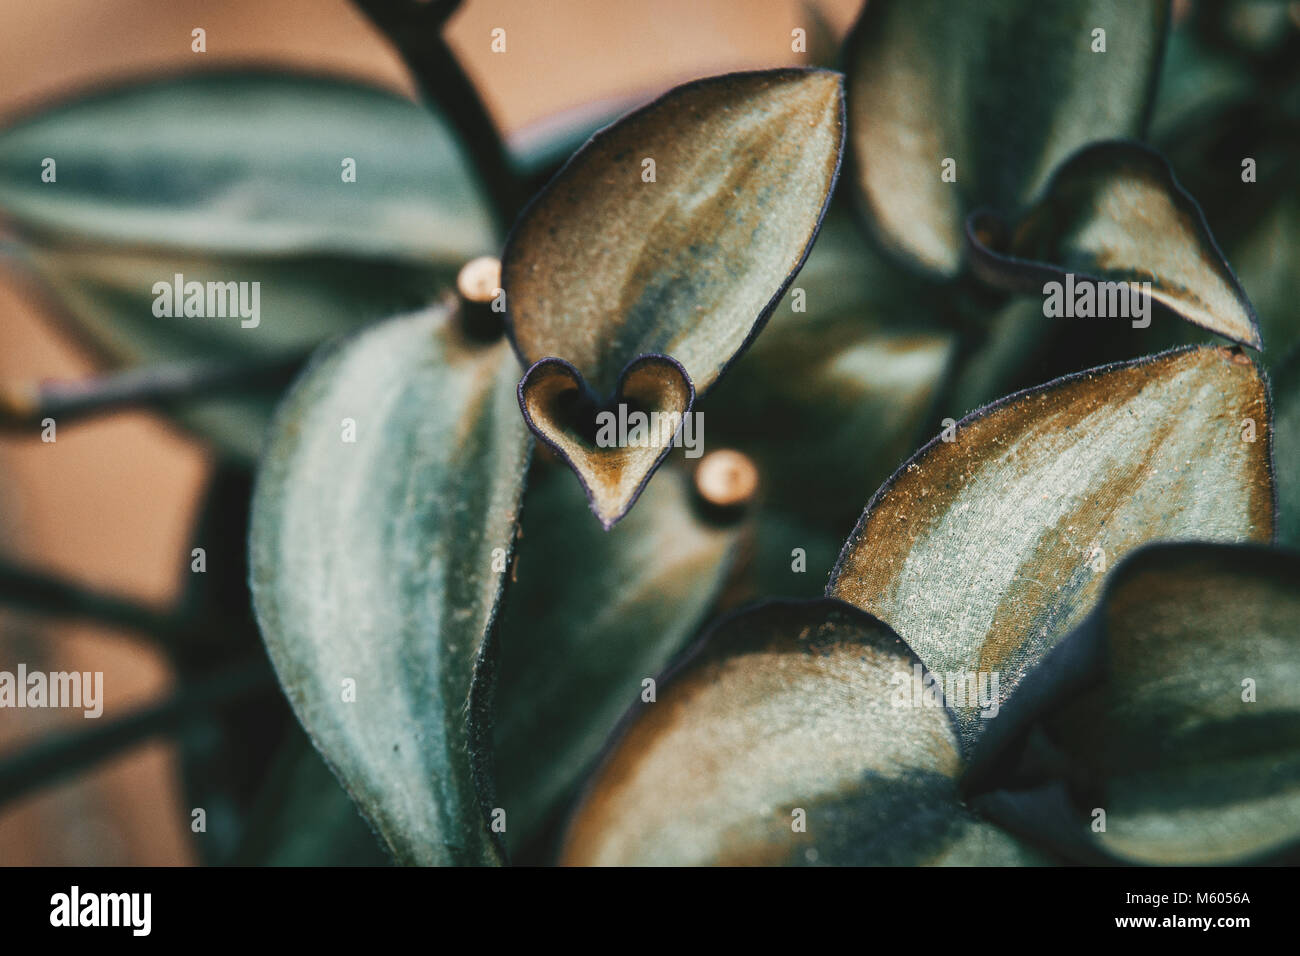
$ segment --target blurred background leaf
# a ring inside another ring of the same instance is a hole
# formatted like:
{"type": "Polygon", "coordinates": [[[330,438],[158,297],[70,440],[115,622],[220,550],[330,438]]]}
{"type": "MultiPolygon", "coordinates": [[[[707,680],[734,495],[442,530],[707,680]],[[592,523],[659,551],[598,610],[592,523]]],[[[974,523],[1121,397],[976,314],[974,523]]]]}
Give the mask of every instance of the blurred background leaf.
{"type": "Polygon", "coordinates": [[[1172,32],[1158,99],[1152,140],[1169,158],[1178,177],[1204,209],[1206,218],[1256,309],[1265,344],[1264,363],[1272,369],[1300,340],[1300,325],[1295,316],[1295,276],[1300,273],[1300,201],[1293,174],[1300,157],[1300,21],[1293,5],[1249,0],[1199,0],[1172,32]],[[1243,162],[1248,159],[1255,164],[1251,181],[1243,181],[1243,162]]]}
{"type": "Polygon", "coordinates": [[[1092,140],[1142,136],[1150,107],[1169,12],[1165,0],[1001,0],[953,5],[942,0],[871,0],[844,46],[848,79],[850,176],[873,236],[906,264],[940,278],[954,278],[962,268],[965,217],[976,208],[989,206],[1011,216],[1039,192],[1058,163],[1092,140]],[[1105,30],[1105,54],[1093,52],[1094,29],[1105,30]],[[941,163],[955,160],[955,181],[943,181],[941,163]]]}
{"type": "Polygon", "coordinates": [[[393,862],[379,840],[302,730],[295,724],[278,750],[264,780],[248,829],[232,862],[242,866],[383,866],[393,862]]]}
{"type": "MultiPolygon", "coordinates": [[[[253,661],[270,671],[270,665],[253,613],[249,588],[247,534],[253,479],[248,470],[227,462],[216,467],[209,482],[191,539],[190,568],[195,567],[194,549],[201,549],[202,573],[189,573],[178,610],[181,619],[191,622],[196,633],[201,621],[213,640],[177,640],[167,649],[181,685],[196,683],[234,660],[253,661]]],[[[284,742],[300,732],[282,692],[255,697],[239,708],[216,711],[186,727],[178,737],[181,775],[188,806],[205,808],[206,829],[196,841],[203,862],[225,865],[245,840],[251,809],[260,802],[267,774],[284,742]]]]}
{"type": "Polygon", "coordinates": [[[0,207],[26,233],[43,240],[99,242],[114,247],[145,245],[193,252],[250,255],[342,255],[457,268],[467,258],[493,249],[493,228],[472,172],[450,129],[432,112],[393,93],[346,80],[272,72],[209,72],[156,79],[95,94],[47,109],[0,132],[0,207]],[[57,159],[57,189],[37,176],[46,156],[57,159]],[[343,181],[344,157],[357,160],[356,182],[343,181]]]}
{"type": "MultiPolygon", "coordinates": [[[[498,240],[478,182],[452,132],[435,114],[395,94],[343,80],[271,72],[220,72],[185,75],[120,87],[43,111],[0,132],[0,212],[20,234],[20,256],[53,292],[72,324],[98,353],[117,365],[137,365],[192,358],[267,358],[308,348],[352,327],[430,300],[472,256],[495,251],[498,240]],[[153,283],[170,281],[179,272],[188,281],[261,282],[261,324],[244,329],[237,318],[155,317],[153,283]],[[57,183],[43,183],[37,174],[45,157],[56,158],[57,183]],[[343,181],[343,158],[356,160],[356,182],[343,181]]],[[[275,392],[204,404],[185,419],[229,452],[255,459],[275,392]]]]}
{"type": "Polygon", "coordinates": [[[702,625],[732,569],[742,531],[741,525],[722,526],[701,518],[693,501],[688,478],[680,467],[667,467],[648,487],[629,517],[608,533],[589,520],[584,496],[558,462],[538,463],[525,498],[514,581],[507,590],[499,630],[496,732],[496,800],[508,813],[507,839],[515,861],[526,860],[528,845],[573,792],[628,705],[642,693],[642,680],[656,677],[702,625]]]}

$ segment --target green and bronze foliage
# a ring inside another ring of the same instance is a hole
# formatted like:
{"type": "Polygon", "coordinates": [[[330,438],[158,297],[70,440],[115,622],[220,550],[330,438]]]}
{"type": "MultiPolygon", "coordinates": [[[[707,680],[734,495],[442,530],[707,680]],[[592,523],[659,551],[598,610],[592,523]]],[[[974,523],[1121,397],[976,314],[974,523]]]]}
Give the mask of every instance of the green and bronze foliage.
{"type": "Polygon", "coordinates": [[[1300,273],[1300,23],[1263,2],[1196,2],[1180,16],[1159,0],[870,0],[834,64],[730,74],[687,82],[618,117],[559,122],[524,146],[502,143],[436,33],[448,10],[377,0],[361,4],[411,64],[424,104],[340,80],[247,71],[152,80],[60,106],[0,130],[0,213],[14,232],[13,257],[45,282],[73,330],[114,365],[131,370],[165,361],[306,361],[298,377],[167,403],[179,422],[210,440],[244,482],[248,585],[220,598],[249,607],[283,694],[311,744],[279,714],[277,755],[243,771],[269,783],[235,801],[231,859],[247,862],[1014,865],[1243,863],[1294,859],[1300,850],[1300,606],[1300,343],[1296,275],[1300,273]],[[262,327],[153,318],[146,292],[171,274],[263,282],[262,327]],[[668,442],[602,443],[599,421],[619,409],[705,423],[702,461],[668,442]],[[1047,314],[1048,285],[1140,284],[1144,320],[1047,314]],[[473,295],[454,287],[462,265],[483,255],[500,257],[500,277],[473,295]],[[57,189],[31,174],[49,154],[60,155],[57,189]],[[356,158],[357,182],[339,183],[340,156],[356,158]]]}

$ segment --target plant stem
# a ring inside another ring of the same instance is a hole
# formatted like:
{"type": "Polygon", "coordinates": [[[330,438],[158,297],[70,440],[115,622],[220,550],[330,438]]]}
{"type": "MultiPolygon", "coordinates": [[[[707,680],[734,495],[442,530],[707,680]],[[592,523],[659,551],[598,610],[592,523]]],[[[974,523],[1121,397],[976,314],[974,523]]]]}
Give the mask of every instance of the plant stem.
{"type": "Polygon", "coordinates": [[[183,729],[198,720],[231,707],[253,695],[269,692],[274,686],[274,678],[265,660],[259,659],[181,688],[164,700],[103,724],[97,721],[87,729],[59,732],[0,759],[0,804],[57,781],[160,734],[183,729]]]}
{"type": "Polygon", "coordinates": [[[0,558],[0,604],[39,614],[57,620],[81,622],[124,630],[149,640],[153,645],[169,654],[188,653],[229,646],[231,634],[251,626],[251,619],[193,610],[184,606],[163,610],[155,609],[126,598],[95,591],[63,578],[32,570],[0,558]]]}
{"type": "Polygon", "coordinates": [[[472,82],[442,34],[443,24],[459,3],[455,2],[419,2],[415,0],[355,0],[356,4],[394,46],[411,71],[424,98],[437,106],[455,128],[487,192],[499,225],[504,232],[512,224],[522,205],[523,198],[521,185],[515,173],[501,135],[472,82]]]}
{"type": "Polygon", "coordinates": [[[109,413],[125,407],[167,408],[222,393],[244,391],[254,388],[287,384],[306,359],[302,354],[253,362],[185,362],[124,371],[70,382],[0,386],[0,430],[24,431],[39,427],[45,418],[52,418],[61,425],[68,421],[109,413]]]}
{"type": "Polygon", "coordinates": [[[0,603],[62,619],[88,621],[129,630],[149,637],[161,644],[168,644],[178,630],[176,618],[171,614],[153,609],[127,599],[93,591],[75,583],[0,560],[0,603]]]}

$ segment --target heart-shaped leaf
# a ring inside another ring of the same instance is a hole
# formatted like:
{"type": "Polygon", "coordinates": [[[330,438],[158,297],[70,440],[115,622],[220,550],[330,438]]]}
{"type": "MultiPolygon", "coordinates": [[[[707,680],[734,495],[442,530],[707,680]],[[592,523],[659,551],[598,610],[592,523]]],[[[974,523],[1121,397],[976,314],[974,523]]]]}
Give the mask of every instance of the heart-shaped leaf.
{"type": "Polygon", "coordinates": [[[1052,753],[1065,778],[1020,795],[1001,793],[979,801],[995,810],[1019,808],[1020,825],[1066,848],[1085,847],[1128,862],[1187,865],[1241,862],[1270,858],[1300,845],[1300,554],[1253,546],[1172,544],[1141,549],[1111,575],[1098,610],[1053,653],[1042,671],[1051,687],[1040,687],[1036,671],[1009,702],[1006,714],[1052,753]],[[1054,666],[1056,656],[1069,656],[1075,667],[1054,666]]]}
{"type": "MultiPolygon", "coordinates": [[[[23,242],[23,257],[59,297],[78,331],[111,363],[122,365],[227,357],[265,359],[284,349],[309,347],[370,320],[427,302],[467,259],[497,248],[488,206],[451,129],[433,113],[396,95],[348,81],[282,73],[217,71],[128,85],[55,107],[0,132],[0,216],[12,222],[23,242]],[[172,283],[178,273],[188,282],[259,282],[258,325],[246,328],[230,305],[225,318],[155,314],[155,282],[172,283]]],[[[264,394],[198,406],[185,420],[247,460],[256,457],[273,396],[264,394]]]]}
{"type": "Polygon", "coordinates": [[[542,359],[528,370],[518,387],[519,402],[527,425],[574,470],[587,495],[590,509],[607,530],[632,507],[655,469],[669,453],[694,402],[694,390],[684,370],[675,360],[663,355],[645,355],[630,363],[619,380],[614,401],[599,411],[596,398],[588,392],[580,372],[564,359],[542,359]]]}
{"type": "Polygon", "coordinates": [[[966,215],[983,205],[1014,213],[1040,190],[1057,164],[1091,140],[1141,135],[1152,99],[1169,9],[1166,0],[992,0],[954,5],[946,0],[871,0],[846,42],[851,173],[870,228],[884,247],[925,272],[951,278],[961,270],[966,215]]]}
{"type": "Polygon", "coordinates": [[[509,587],[499,629],[496,741],[496,803],[507,811],[507,838],[513,854],[525,845],[575,786],[630,703],[644,692],[643,680],[655,677],[696,632],[729,574],[743,525],[723,527],[705,522],[696,514],[685,475],[672,467],[648,488],[637,509],[609,535],[585,518],[586,502],[563,469],[552,467],[534,477],[527,492],[514,582],[509,587]]]}
{"type": "Polygon", "coordinates": [[[1130,319],[1136,328],[1151,318],[1131,296],[1131,283],[1140,283],[1145,295],[1195,324],[1257,349],[1263,346],[1254,309],[1214,240],[1196,201],[1180,186],[1167,162],[1155,151],[1134,142],[1102,142],[1086,147],[1059,167],[1042,196],[1012,228],[991,212],[973,213],[969,226],[973,267],[986,280],[1004,287],[1044,293],[1044,310],[1101,322],[1130,319]]]}
{"type": "MultiPolygon", "coordinates": [[[[996,675],[1001,700],[1052,646],[1080,622],[1098,599],[1105,569],[1142,543],[1173,538],[1268,542],[1274,531],[1274,499],[1269,438],[1270,415],[1266,388],[1253,364],[1240,350],[1201,346],[1092,370],[1014,395],[969,416],[925,446],[876,493],[846,544],[826,592],[885,620],[914,648],[928,668],[953,681],[996,675]]],[[[949,699],[967,745],[980,734],[984,710],[949,699]]]]}
{"type": "Polygon", "coordinates": [[[518,415],[514,392],[518,367],[505,342],[482,344],[465,338],[453,313],[437,309],[383,323],[321,353],[289,394],[277,415],[255,492],[250,539],[251,580],[259,623],[282,684],[300,720],[345,786],[401,863],[472,863],[493,861],[498,855],[482,819],[474,782],[487,749],[483,694],[470,699],[515,536],[515,524],[531,440],[518,415]]]}
{"type": "Polygon", "coordinates": [[[635,704],[569,825],[562,861],[571,864],[985,864],[1034,862],[1034,855],[1012,839],[974,817],[957,800],[955,781],[960,765],[956,732],[939,698],[911,694],[925,679],[917,657],[886,625],[840,602],[823,599],[806,602],[774,602],[745,610],[720,623],[681,664],[659,682],[656,702],[635,704]]]}
{"type": "MultiPolygon", "coordinates": [[[[838,173],[843,131],[841,77],[829,71],[788,69],[714,77],[684,85],[595,135],[531,204],[514,228],[503,258],[503,278],[513,342],[526,367],[546,359],[561,358],[575,370],[574,388],[591,399],[576,410],[567,430],[594,433],[592,413],[611,405],[628,364],[649,355],[669,356],[683,368],[687,383],[702,395],[757,332],[803,262],[818,229],[838,173]]],[[[592,494],[593,508],[607,525],[624,514],[659,459],[606,454],[599,465],[569,459],[592,494]],[[609,509],[599,506],[595,488],[605,483],[619,489],[609,509]],[[601,467],[621,473],[610,482],[595,477],[601,467]]],[[[554,443],[560,428],[533,416],[538,435],[554,443]]],[[[526,392],[552,382],[552,370],[524,382],[526,392]]],[[[525,413],[540,403],[523,393],[525,413]]]]}

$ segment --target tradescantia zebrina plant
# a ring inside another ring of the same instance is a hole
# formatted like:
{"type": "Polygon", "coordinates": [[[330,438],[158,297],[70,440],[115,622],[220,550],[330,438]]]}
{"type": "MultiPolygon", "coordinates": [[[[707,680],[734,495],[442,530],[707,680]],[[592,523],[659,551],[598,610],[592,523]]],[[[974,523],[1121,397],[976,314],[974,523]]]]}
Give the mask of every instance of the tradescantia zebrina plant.
{"type": "MultiPolygon", "coordinates": [[[[150,354],[156,335],[129,302],[123,243],[175,243],[300,269],[359,259],[396,277],[422,307],[381,320],[327,290],[368,295],[327,267],[315,288],[334,319],[299,325],[312,309],[267,311],[247,347],[312,344],[341,326],[361,328],[319,349],[277,406],[257,469],[248,542],[250,596],[279,684],[331,776],[299,737],[286,740],[276,774],[238,841],[241,862],[357,860],[372,827],[389,858],[404,863],[925,864],[1234,863],[1294,858],[1300,843],[1299,557],[1272,545],[1295,521],[1296,359],[1278,360],[1275,415],[1261,333],[1294,341],[1276,304],[1258,312],[1222,249],[1259,250],[1249,224],[1211,212],[1245,180],[1244,156],[1197,153],[1203,131],[1248,97],[1300,89],[1279,55],[1241,53],[1223,98],[1189,94],[1219,61],[1203,49],[1217,22],[1200,12],[1175,24],[1165,2],[872,0],[845,39],[838,62],[704,78],[673,89],[602,128],[574,152],[562,136],[506,170],[428,78],[430,14],[399,3],[363,3],[420,75],[432,109],[282,77],[253,96],[268,112],[248,127],[282,146],[285,115],[366,116],[378,166],[368,192],[335,209],[293,191],[260,234],[239,211],[237,177],[181,215],[151,220],[118,191],[126,149],[111,151],[77,203],[19,187],[1,198],[34,262],[92,334],[129,344],[118,358],[150,354]],[[103,246],[94,278],[64,245],[73,238],[103,246]]],[[[120,126],[119,109],[150,117],[149,97],[199,95],[239,130],[222,82],[207,79],[112,96],[0,133],[0,160],[31,161],[59,131],[120,126]]],[[[268,396],[240,424],[187,419],[236,449],[252,440],[268,396]]],[[[249,162],[253,184],[317,162],[260,146],[282,162],[249,162]]]]}
{"type": "Polygon", "coordinates": [[[510,303],[512,339],[522,360],[530,366],[519,386],[520,404],[531,429],[575,469],[598,517],[607,528],[624,515],[671,444],[651,442],[644,451],[596,446],[596,417],[602,408],[630,398],[642,411],[682,418],[759,331],[805,258],[820,225],[839,170],[844,124],[841,77],[828,71],[778,71],[727,76],[688,84],[594,136],[525,212],[507,244],[503,268],[504,289],[510,303]]]}

